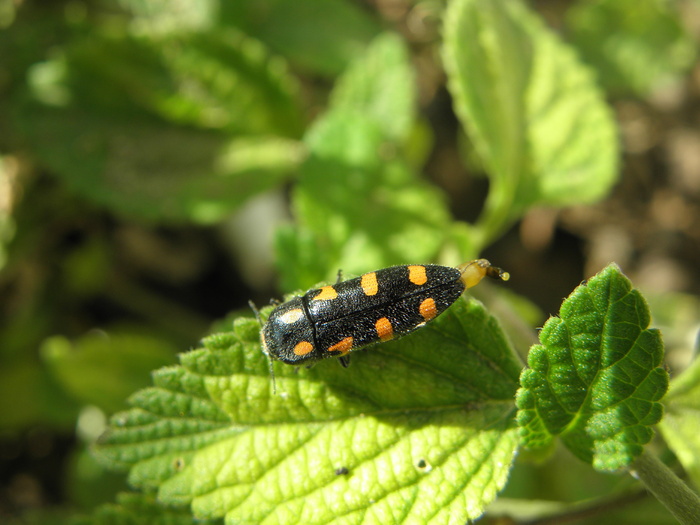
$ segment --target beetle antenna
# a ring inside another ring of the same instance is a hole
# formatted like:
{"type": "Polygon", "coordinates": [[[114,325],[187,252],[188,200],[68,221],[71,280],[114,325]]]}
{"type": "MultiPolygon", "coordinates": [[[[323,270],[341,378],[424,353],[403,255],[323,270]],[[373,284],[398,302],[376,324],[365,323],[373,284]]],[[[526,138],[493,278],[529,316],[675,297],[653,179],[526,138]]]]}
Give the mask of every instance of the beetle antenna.
{"type": "Polygon", "coordinates": [[[273,367],[273,362],[272,358],[268,355],[269,371],[272,382],[273,390],[273,395],[276,395],[276,380],[273,367]]]}
{"type": "MultiPolygon", "coordinates": [[[[263,352],[267,356],[269,365],[269,371],[272,382],[273,390],[273,395],[276,395],[276,379],[274,373],[273,365],[273,361],[271,357],[265,348],[263,337],[261,331],[261,348],[263,352]]],[[[260,313],[258,309],[251,299],[248,303],[250,307],[253,311],[257,321],[262,331],[263,324],[262,319],[260,313]]]]}

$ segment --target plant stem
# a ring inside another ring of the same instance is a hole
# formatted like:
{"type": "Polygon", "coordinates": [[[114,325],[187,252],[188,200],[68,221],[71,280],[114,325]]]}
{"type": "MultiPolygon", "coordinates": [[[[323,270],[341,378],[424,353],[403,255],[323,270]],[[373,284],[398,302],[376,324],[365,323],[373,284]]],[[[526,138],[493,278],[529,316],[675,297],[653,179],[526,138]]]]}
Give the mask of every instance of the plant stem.
{"type": "Polygon", "coordinates": [[[673,515],[682,525],[697,525],[700,518],[700,497],[694,492],[654,455],[649,453],[645,450],[632,464],[630,468],[630,473],[642,482],[645,486],[673,515]]]}
{"type": "Polygon", "coordinates": [[[514,222],[513,217],[517,217],[518,213],[513,213],[516,182],[513,177],[494,176],[491,179],[491,183],[484,207],[474,226],[474,231],[479,234],[475,236],[476,253],[480,253],[483,249],[501,236],[514,222]]]}

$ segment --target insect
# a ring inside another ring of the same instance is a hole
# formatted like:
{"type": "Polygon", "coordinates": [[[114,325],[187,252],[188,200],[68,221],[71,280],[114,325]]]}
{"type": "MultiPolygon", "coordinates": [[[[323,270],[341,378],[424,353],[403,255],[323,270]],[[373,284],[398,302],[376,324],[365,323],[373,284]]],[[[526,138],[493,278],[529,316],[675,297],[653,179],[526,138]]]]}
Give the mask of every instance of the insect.
{"type": "Polygon", "coordinates": [[[367,273],[359,277],[308,291],[281,304],[272,311],[261,331],[262,348],[270,358],[294,365],[308,364],[325,358],[340,357],[342,366],[347,366],[349,352],[377,342],[388,341],[418,329],[441,314],[459,298],[466,289],[475,286],[486,276],[507,281],[510,275],[483,258],[454,267],[435,265],[407,265],[395,266],[367,273]]]}

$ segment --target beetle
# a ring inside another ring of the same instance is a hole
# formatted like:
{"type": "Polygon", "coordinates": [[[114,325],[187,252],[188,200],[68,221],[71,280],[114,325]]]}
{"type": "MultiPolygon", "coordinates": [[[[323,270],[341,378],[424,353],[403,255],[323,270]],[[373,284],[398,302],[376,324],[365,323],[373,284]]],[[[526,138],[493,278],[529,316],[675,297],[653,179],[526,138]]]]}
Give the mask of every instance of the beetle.
{"type": "Polygon", "coordinates": [[[494,266],[486,259],[477,259],[455,267],[430,264],[394,266],[367,273],[359,277],[312,289],[277,306],[271,313],[261,329],[262,350],[272,359],[293,365],[309,364],[326,358],[339,357],[342,365],[347,366],[350,352],[374,343],[387,341],[414,331],[437,317],[456,301],[465,290],[476,285],[486,276],[505,281],[509,279],[508,273],[494,266]]]}

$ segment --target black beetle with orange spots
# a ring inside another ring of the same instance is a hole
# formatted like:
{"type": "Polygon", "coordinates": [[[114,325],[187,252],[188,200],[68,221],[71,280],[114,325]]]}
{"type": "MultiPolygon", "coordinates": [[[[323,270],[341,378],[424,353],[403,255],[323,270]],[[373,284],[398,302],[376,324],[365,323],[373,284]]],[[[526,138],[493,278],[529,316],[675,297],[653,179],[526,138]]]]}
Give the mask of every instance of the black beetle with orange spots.
{"type": "Polygon", "coordinates": [[[288,364],[301,365],[331,357],[340,357],[342,365],[347,366],[347,353],[373,343],[387,341],[409,333],[437,317],[456,301],[465,290],[474,286],[487,276],[506,281],[510,275],[483,259],[479,259],[454,267],[435,265],[407,265],[395,266],[367,273],[359,277],[309,291],[278,306],[272,312],[261,330],[262,348],[271,358],[288,364]]]}

